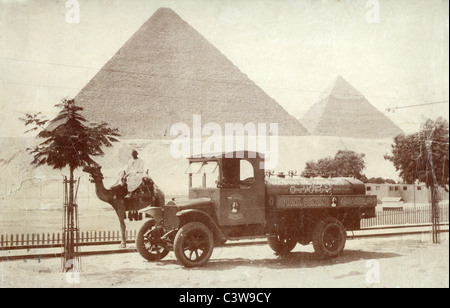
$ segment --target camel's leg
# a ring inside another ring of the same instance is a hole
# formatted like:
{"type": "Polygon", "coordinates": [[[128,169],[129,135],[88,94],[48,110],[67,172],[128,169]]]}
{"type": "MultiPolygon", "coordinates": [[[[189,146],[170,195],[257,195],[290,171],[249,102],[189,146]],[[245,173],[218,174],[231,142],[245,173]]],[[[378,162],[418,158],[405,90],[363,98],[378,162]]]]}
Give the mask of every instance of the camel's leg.
{"type": "Polygon", "coordinates": [[[126,215],[125,210],[118,209],[116,212],[118,216],[120,224],[121,234],[122,240],[121,238],[121,243],[119,246],[119,248],[126,248],[126,228],[125,221],[126,215]]]}

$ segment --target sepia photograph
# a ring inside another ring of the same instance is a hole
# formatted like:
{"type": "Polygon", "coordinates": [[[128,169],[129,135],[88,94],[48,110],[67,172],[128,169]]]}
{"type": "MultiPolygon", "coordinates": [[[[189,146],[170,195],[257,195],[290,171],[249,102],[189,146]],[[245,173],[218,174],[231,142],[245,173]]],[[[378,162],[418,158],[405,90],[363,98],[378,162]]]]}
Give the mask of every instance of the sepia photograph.
{"type": "Polygon", "coordinates": [[[0,0],[0,288],[144,288],[174,291],[169,302],[211,305],[233,303],[276,303],[277,291],[307,288],[449,288],[449,0],[94,0],[0,0]]]}

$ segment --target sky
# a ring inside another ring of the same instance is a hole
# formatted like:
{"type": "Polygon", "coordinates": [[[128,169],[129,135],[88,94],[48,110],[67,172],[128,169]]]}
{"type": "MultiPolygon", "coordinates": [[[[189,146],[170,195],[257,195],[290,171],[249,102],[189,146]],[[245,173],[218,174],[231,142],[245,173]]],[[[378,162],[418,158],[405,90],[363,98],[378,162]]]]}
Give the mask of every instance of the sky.
{"type": "Polygon", "coordinates": [[[382,112],[407,133],[416,132],[425,119],[442,116],[448,119],[449,67],[449,2],[440,0],[281,0],[277,1],[243,0],[228,1],[216,0],[182,0],[170,1],[148,0],[0,0],[0,136],[22,136],[26,129],[18,119],[26,113],[42,112],[52,118],[58,110],[53,107],[65,97],[74,97],[83,87],[158,8],[169,7],[207,39],[245,74],[296,118],[300,117],[316,102],[337,76],[342,76],[382,112]],[[70,22],[74,12],[74,2],[79,4],[79,22],[70,22]],[[394,113],[385,109],[399,107],[394,113]],[[423,106],[409,106],[439,102],[423,106]]]}

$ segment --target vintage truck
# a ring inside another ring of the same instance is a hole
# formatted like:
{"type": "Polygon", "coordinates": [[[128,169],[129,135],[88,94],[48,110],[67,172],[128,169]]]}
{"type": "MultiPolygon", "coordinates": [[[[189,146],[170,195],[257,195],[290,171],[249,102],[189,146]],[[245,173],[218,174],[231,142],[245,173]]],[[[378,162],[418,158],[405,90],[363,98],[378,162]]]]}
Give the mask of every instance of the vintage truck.
{"type": "Polygon", "coordinates": [[[359,230],[361,219],[375,217],[376,196],[365,194],[365,186],[361,181],[350,178],[307,178],[295,176],[293,173],[272,175],[264,170],[264,154],[244,150],[211,156],[189,158],[189,166],[186,172],[189,177],[189,200],[172,200],[162,207],[150,207],[140,210],[146,217],[150,217],[139,231],[136,240],[137,249],[142,257],[150,261],[161,260],[173,249],[178,262],[187,267],[203,266],[210,258],[215,246],[222,245],[228,240],[236,240],[262,237],[266,237],[269,245],[277,254],[289,253],[298,243],[305,245],[312,243],[318,258],[331,258],[339,256],[343,250],[346,242],[347,230],[359,230]]]}

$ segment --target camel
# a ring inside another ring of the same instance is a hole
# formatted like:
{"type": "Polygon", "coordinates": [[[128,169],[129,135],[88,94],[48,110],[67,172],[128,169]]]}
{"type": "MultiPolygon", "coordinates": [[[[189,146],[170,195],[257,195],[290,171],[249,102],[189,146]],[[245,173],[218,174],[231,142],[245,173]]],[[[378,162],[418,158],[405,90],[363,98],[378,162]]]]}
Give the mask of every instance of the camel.
{"type": "Polygon", "coordinates": [[[165,197],[163,193],[149,177],[143,177],[143,183],[136,189],[131,198],[125,198],[128,192],[125,185],[116,185],[106,189],[103,183],[103,175],[101,171],[101,167],[97,165],[83,167],[83,171],[91,175],[91,180],[95,185],[96,196],[101,200],[111,205],[114,209],[119,219],[121,234],[121,241],[120,248],[126,248],[126,229],[125,220],[127,211],[136,211],[149,206],[163,207],[165,203],[165,197]]]}

